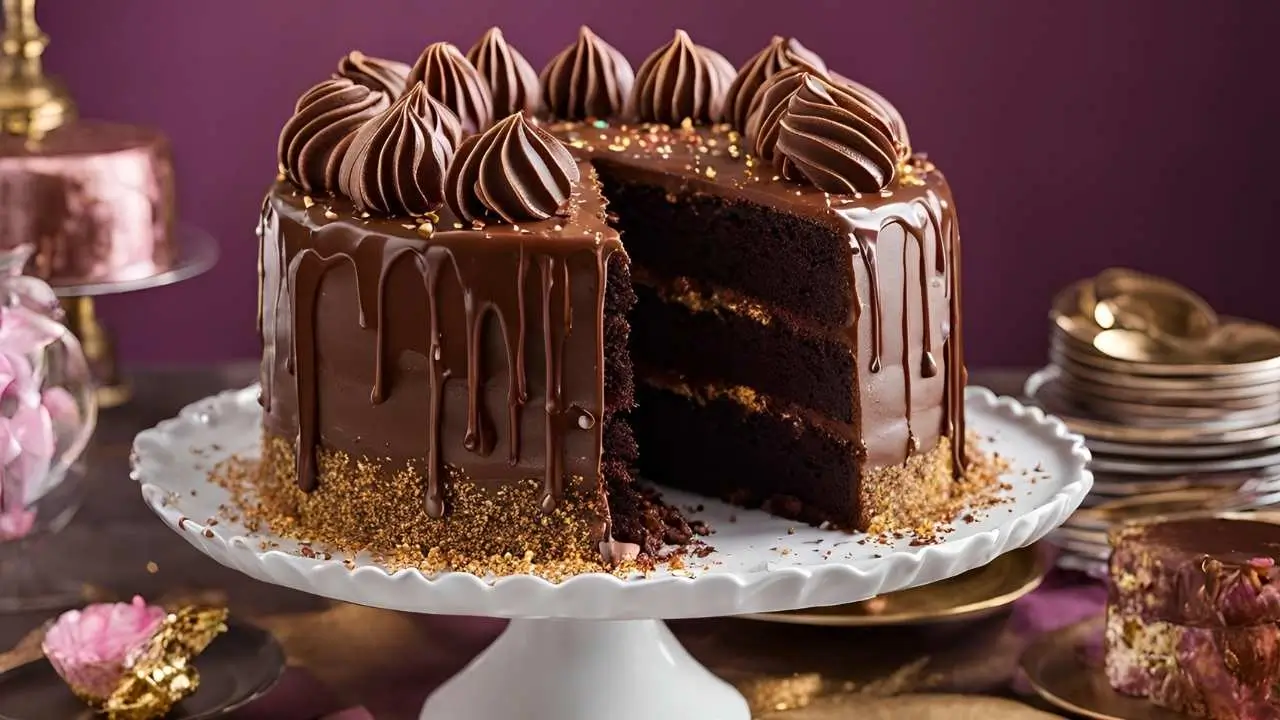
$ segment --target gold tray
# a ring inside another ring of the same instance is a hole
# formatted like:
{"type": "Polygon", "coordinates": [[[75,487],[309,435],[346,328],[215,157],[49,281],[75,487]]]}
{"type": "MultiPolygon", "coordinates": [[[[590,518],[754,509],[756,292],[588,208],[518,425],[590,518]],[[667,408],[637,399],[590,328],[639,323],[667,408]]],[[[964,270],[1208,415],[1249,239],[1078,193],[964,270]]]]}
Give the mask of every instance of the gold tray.
{"type": "Polygon", "coordinates": [[[1145,699],[1122,695],[1111,688],[1100,661],[1093,663],[1086,660],[1085,649],[1089,642],[1101,642],[1105,619],[1098,616],[1042,636],[1027,648],[1021,659],[1021,667],[1031,685],[1042,698],[1057,707],[1077,715],[1095,720],[1186,720],[1186,715],[1155,706],[1145,699]]]}
{"type": "Polygon", "coordinates": [[[1006,553],[985,566],[944,581],[880,596],[856,603],[785,612],[751,614],[740,617],[769,622],[824,626],[855,627],[898,625],[917,625],[978,619],[996,613],[1037,588],[1050,568],[1044,553],[1037,545],[1006,553]]]}
{"type": "Polygon", "coordinates": [[[759,720],[895,720],[1051,720],[1057,717],[1012,700],[972,695],[938,694],[908,694],[887,698],[846,697],[836,701],[818,701],[804,708],[763,715],[759,720]]]}

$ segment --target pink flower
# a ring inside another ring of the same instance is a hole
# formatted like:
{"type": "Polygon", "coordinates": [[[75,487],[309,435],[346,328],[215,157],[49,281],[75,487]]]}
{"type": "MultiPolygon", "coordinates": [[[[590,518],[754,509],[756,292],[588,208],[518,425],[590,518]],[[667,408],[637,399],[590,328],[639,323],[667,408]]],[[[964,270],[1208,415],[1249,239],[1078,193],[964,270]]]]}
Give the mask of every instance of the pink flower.
{"type": "Polygon", "coordinates": [[[135,596],[131,603],[107,603],[90,605],[81,610],[73,610],[62,614],[48,630],[42,644],[43,652],[59,675],[76,691],[91,700],[102,701],[110,695],[159,628],[166,615],[164,608],[147,605],[141,597],[135,596]]]}
{"type": "Polygon", "coordinates": [[[56,419],[78,421],[74,400],[64,392],[42,392],[43,379],[29,359],[37,354],[49,339],[37,323],[24,322],[24,317],[11,309],[0,309],[0,542],[19,539],[29,533],[34,525],[35,515],[30,505],[49,488],[44,487],[56,451],[57,439],[56,419]]]}

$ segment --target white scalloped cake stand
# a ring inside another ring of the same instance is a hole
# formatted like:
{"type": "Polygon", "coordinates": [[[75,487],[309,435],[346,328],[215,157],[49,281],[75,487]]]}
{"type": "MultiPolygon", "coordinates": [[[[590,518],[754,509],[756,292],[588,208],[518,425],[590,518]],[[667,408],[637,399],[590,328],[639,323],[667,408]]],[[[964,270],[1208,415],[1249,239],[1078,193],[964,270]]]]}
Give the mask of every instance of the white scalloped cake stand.
{"type": "Polygon", "coordinates": [[[1068,519],[1093,484],[1082,440],[1056,419],[984,389],[970,388],[965,398],[969,426],[986,439],[987,448],[1011,460],[1009,501],[979,514],[974,523],[959,522],[940,544],[912,547],[906,539],[893,545],[857,542],[862,536],[805,527],[756,511],[745,511],[676,491],[666,498],[683,506],[704,505],[698,516],[713,526],[715,552],[678,571],[660,570],[645,578],[625,580],[604,574],[580,575],[557,585],[529,575],[484,579],[461,572],[430,577],[413,570],[389,573],[366,557],[322,559],[300,555],[297,543],[226,521],[210,522],[230,497],[207,478],[212,465],[232,455],[255,457],[260,449],[260,415],[256,386],[202,400],[135,439],[132,470],[147,503],[167,524],[203,553],[256,579],[343,601],[409,612],[505,617],[514,619],[498,641],[431,696],[422,713],[423,720],[600,720],[748,720],[745,698],[690,657],[659,619],[722,616],[796,609],[858,601],[883,593],[938,581],[981,566],[1001,554],[1036,541],[1068,519]]]}

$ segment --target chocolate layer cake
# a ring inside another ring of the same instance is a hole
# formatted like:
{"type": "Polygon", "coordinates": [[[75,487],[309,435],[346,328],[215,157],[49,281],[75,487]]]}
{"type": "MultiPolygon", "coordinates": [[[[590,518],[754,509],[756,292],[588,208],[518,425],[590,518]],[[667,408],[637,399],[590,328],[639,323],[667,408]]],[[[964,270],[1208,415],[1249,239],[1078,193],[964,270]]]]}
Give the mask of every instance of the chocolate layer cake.
{"type": "Polygon", "coordinates": [[[265,456],[259,498],[274,527],[346,548],[366,548],[425,568],[560,575],[647,558],[696,534],[680,513],[636,482],[636,466],[654,481],[849,530],[898,530],[932,521],[965,468],[958,231],[950,191],[936,167],[912,152],[901,116],[878,94],[835,73],[801,44],[778,37],[739,69],[681,32],[634,69],[622,54],[583,27],[576,42],[551,59],[539,76],[495,28],[465,55],[448,43],[431,44],[413,66],[354,53],[300,99],[280,138],[280,177],[263,204],[261,268],[265,456]]]}
{"type": "Polygon", "coordinates": [[[1220,519],[1196,519],[1130,526],[1113,535],[1106,634],[1106,672],[1113,687],[1123,693],[1147,697],[1157,705],[1215,720],[1253,720],[1280,718],[1280,704],[1275,704],[1275,688],[1280,679],[1280,594],[1276,561],[1280,553],[1280,526],[1261,522],[1220,519]]]}

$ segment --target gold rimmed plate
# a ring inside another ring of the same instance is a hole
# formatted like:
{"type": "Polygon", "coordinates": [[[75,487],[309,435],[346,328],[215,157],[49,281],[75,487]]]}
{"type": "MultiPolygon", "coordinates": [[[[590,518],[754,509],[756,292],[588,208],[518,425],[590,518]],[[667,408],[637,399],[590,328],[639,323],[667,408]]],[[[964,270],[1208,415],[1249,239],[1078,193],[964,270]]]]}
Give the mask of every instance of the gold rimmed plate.
{"type": "Polygon", "coordinates": [[[1051,361],[1069,374],[1103,385],[1127,387],[1140,390],[1185,391],[1198,390],[1211,393],[1223,393],[1223,397],[1236,396],[1246,396],[1277,387],[1280,383],[1280,372],[1274,371],[1228,375],[1176,376],[1160,376],[1144,375],[1132,367],[1122,371],[1101,369],[1077,360],[1074,351],[1065,349],[1062,341],[1056,336],[1051,336],[1049,355],[1051,361]]]}
{"type": "Polygon", "coordinates": [[[1258,381],[1249,376],[1214,378],[1155,378],[1125,373],[1110,373],[1078,364],[1064,358],[1059,354],[1057,358],[1062,363],[1054,365],[1061,370],[1065,381],[1074,390],[1119,400],[1136,401],[1152,400],[1167,401],[1212,402],[1238,400],[1261,402],[1259,398],[1265,399],[1280,396],[1280,380],[1258,381]]]}
{"type": "Polygon", "coordinates": [[[1249,471],[1256,470],[1262,471],[1280,467],[1280,450],[1273,449],[1254,454],[1228,458],[1181,460],[1162,460],[1150,458],[1127,458],[1094,453],[1089,467],[1095,472],[1102,473],[1142,476],[1181,476],[1249,471]]]}
{"type": "Polygon", "coordinates": [[[1145,389],[1119,385],[1107,385],[1077,376],[1062,368],[1058,378],[1064,389],[1072,395],[1086,401],[1091,400],[1173,407],[1209,407],[1230,410],[1246,410],[1275,405],[1280,405],[1280,384],[1270,384],[1256,388],[1232,388],[1229,394],[1210,388],[1169,390],[1145,389]]]}
{"type": "Polygon", "coordinates": [[[1037,588],[1043,580],[1050,566],[1041,549],[1033,545],[1004,554],[985,566],[944,581],[881,596],[857,603],[785,612],[746,615],[741,617],[770,622],[821,626],[856,627],[929,624],[974,620],[996,613],[1037,588]]]}
{"type": "Polygon", "coordinates": [[[1235,427],[1222,424],[1190,423],[1179,426],[1150,426],[1102,421],[1087,417],[1063,402],[1052,392],[1046,392],[1042,389],[1052,382],[1058,370],[1050,367],[1032,374],[1024,388],[1024,394],[1030,401],[1062,419],[1071,430],[1092,439],[1099,439],[1114,442],[1154,445],[1179,444],[1214,445],[1248,442],[1280,435],[1280,422],[1258,426],[1235,427]]]}
{"type": "MultiPolygon", "coordinates": [[[[1243,512],[1256,517],[1273,506],[1280,496],[1276,491],[1227,491],[1211,488],[1190,488],[1182,490],[1146,494],[1107,501],[1091,507],[1078,510],[1070,517],[1065,527],[1075,530],[1105,533],[1109,528],[1128,523],[1149,521],[1153,519],[1175,517],[1233,517],[1243,512]]],[[[1096,542],[1096,538],[1076,534],[1075,540],[1096,542]]]]}
{"type": "Polygon", "coordinates": [[[1280,449],[1280,434],[1248,442],[1211,445],[1152,445],[1137,443],[1119,443],[1096,439],[1089,439],[1088,446],[1094,454],[1130,458],[1147,458],[1161,460],[1197,460],[1235,457],[1280,449]]]}
{"type": "Polygon", "coordinates": [[[1273,380],[1280,376],[1280,331],[1265,324],[1235,318],[1226,320],[1208,343],[1211,361],[1198,361],[1184,352],[1152,346],[1152,339],[1134,331],[1105,330],[1088,343],[1081,340],[1075,323],[1064,324],[1060,319],[1054,322],[1061,332],[1052,334],[1051,341],[1056,348],[1078,362],[1102,370],[1154,376],[1182,376],[1254,375],[1259,380],[1273,380]]]}
{"type": "Polygon", "coordinates": [[[1106,677],[1102,661],[1104,617],[1098,616],[1044,635],[1031,644],[1022,656],[1020,665],[1030,684],[1043,699],[1064,711],[1095,720],[1186,720],[1186,715],[1155,706],[1145,699],[1126,696],[1112,689],[1106,677]]]}
{"type": "Polygon", "coordinates": [[[817,701],[806,707],[762,715],[760,720],[849,720],[854,717],[863,720],[1050,720],[1057,717],[1012,700],[972,695],[965,695],[914,693],[876,699],[860,693],[835,700],[817,701]]]}
{"type": "MultiPolygon", "coordinates": [[[[166,716],[166,720],[210,720],[227,716],[269,692],[282,676],[286,663],[283,649],[270,633],[252,625],[233,621],[228,624],[228,631],[217,638],[195,661],[200,677],[200,685],[196,692],[181,702],[166,716]]],[[[87,719],[96,717],[76,698],[47,661],[42,657],[0,673],[0,720],[46,720],[50,718],[87,719]]]]}

